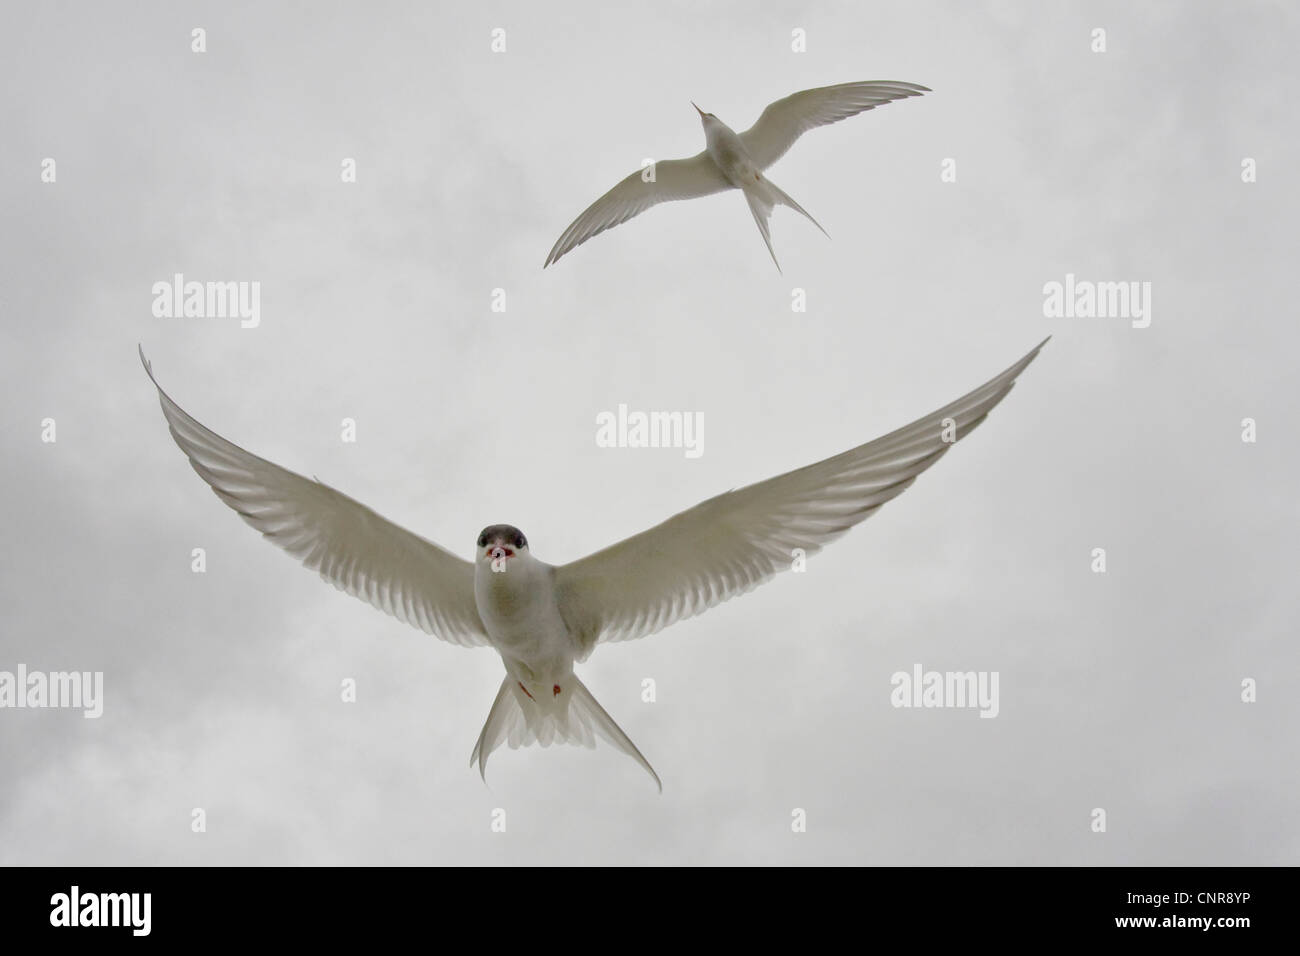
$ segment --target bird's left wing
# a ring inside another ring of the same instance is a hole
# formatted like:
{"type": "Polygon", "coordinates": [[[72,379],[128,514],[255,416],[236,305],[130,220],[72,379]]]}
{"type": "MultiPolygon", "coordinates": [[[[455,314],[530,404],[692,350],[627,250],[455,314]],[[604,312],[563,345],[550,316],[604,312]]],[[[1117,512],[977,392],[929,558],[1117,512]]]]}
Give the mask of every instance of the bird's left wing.
{"type": "Polygon", "coordinates": [[[691,158],[661,161],[653,165],[653,181],[647,181],[648,170],[637,171],[627,176],[585,210],[559,237],[546,259],[545,268],[582,243],[608,229],[623,223],[659,203],[703,197],[732,187],[706,152],[702,152],[691,158]]]}
{"type": "Polygon", "coordinates": [[[745,148],[762,169],[768,168],[787,152],[802,134],[814,128],[836,122],[892,101],[921,95],[931,90],[923,86],[899,81],[869,81],[842,84],[802,91],[772,103],[765,109],[754,126],[739,135],[745,148]]]}
{"type": "Polygon", "coordinates": [[[1041,350],[1043,342],[1010,368],[956,401],[892,433],[818,463],[710,499],[620,543],[555,570],[560,610],[585,659],[598,642],[629,640],[645,636],[748,591],[792,565],[796,548],[811,556],[910,486],[917,476],[936,462],[956,441],[968,435],[1009,392],[1017,377],[1041,350]]]}
{"type": "Polygon", "coordinates": [[[248,452],[206,428],[172,401],[155,378],[141,349],[140,358],[158,392],[161,407],[173,437],[197,473],[228,506],[265,537],[336,586],[400,620],[446,641],[464,645],[490,645],[474,603],[474,565],[393,523],[353,499],[320,482],[306,478],[248,452]]]}

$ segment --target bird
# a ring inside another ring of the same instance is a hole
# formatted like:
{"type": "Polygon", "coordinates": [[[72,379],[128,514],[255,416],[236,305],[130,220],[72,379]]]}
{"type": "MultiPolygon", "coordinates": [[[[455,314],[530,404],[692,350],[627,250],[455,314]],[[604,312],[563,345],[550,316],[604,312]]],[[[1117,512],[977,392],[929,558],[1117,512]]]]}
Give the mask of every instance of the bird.
{"type": "Polygon", "coordinates": [[[770,238],[769,220],[775,205],[786,205],[807,218],[829,237],[822,225],[763,173],[781,158],[803,133],[894,101],[933,92],[927,87],[900,81],[867,81],[840,84],[801,91],[769,104],[752,127],[738,134],[715,116],[691,102],[701,119],[707,148],[691,158],[662,161],[632,173],[589,206],[557,239],[544,264],[544,269],[587,240],[634,217],[659,203],[697,198],[732,189],[741,189],[776,268],[781,272],[770,238]]]}
{"type": "Polygon", "coordinates": [[[574,672],[600,645],[645,637],[749,591],[831,543],[895,497],[984,420],[1046,343],[1047,339],[1000,374],[947,405],[892,432],[824,460],[708,499],[649,529],[568,564],[551,565],[535,555],[525,534],[512,524],[494,523],[481,529],[472,562],[392,522],[340,491],[263,459],[211,431],[177,405],[158,382],[141,346],[140,359],[154,386],[171,435],[201,479],[248,524],[332,585],[415,627],[453,644],[492,647],[501,657],[505,673],[469,760],[486,783],[486,759],[501,746],[564,743],[593,747],[598,736],[635,760],[663,791],[661,777],[574,672]]]}

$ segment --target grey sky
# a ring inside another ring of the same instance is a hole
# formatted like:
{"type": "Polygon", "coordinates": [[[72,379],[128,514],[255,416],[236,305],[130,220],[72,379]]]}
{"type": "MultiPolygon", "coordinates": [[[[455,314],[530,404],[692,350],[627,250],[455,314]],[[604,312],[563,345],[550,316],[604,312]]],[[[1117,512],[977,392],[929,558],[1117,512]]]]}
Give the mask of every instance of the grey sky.
{"type": "Polygon", "coordinates": [[[1297,555],[1294,269],[1298,12],[1287,4],[829,4],[485,5],[131,4],[8,5],[2,16],[0,307],[3,322],[0,484],[9,503],[0,562],[0,668],[104,671],[103,718],[67,711],[0,710],[0,863],[1296,863],[1297,555]],[[321,479],[467,558],[483,525],[511,522],[554,564],[582,556],[712,495],[839,452],[931,411],[1000,371],[1049,333],[1055,337],[988,423],[871,520],[794,574],[656,636],[599,650],[578,673],[660,772],[664,796],[614,748],[497,751],[484,786],[466,763],[502,673],[496,654],[444,645],[336,591],[263,542],[206,490],[172,442],[134,349],[141,342],[173,398],[206,425],[268,459],[321,479]],[[808,134],[770,173],[834,238],[785,209],[772,219],[779,276],[738,194],[664,206],[591,241],[542,272],[550,245],[580,210],[644,159],[693,155],[704,143],[690,99],[741,129],[771,100],[808,87],[868,78],[921,82],[935,91],[808,134]],[[1000,715],[890,707],[890,675],[913,666],[1000,672],[1000,715]],[[595,416],[618,407],[702,411],[705,454],[596,447],[595,416]],[[193,279],[261,282],[261,322],[153,317],[151,286],[178,271],[193,279]],[[1152,282],[1153,320],[1044,318],[1042,287],[1065,278],[1152,282]],[[190,53],[191,28],[207,29],[207,53],[190,53]],[[191,548],[207,549],[207,573],[190,573],[191,548]],[[343,158],[356,157],[358,183],[339,182],[343,158]],[[339,702],[342,679],[357,680],[358,703],[339,702]],[[207,833],[190,832],[191,808],[207,810],[207,833]],[[1258,681],[1258,703],[1239,701],[1244,677],[1258,681]],[[340,442],[342,418],[358,421],[357,443],[340,442]],[[1258,183],[1241,182],[1242,158],[1258,161],[1258,183]],[[1107,53],[1090,52],[1092,28],[1106,28],[1107,53]],[[1107,549],[1107,574],[1089,570],[1094,547],[1107,549]],[[492,28],[506,29],[507,53],[489,51],[492,28]],[[807,53],[790,52],[792,29],[807,29],[807,53]],[[791,809],[807,810],[807,833],[791,833],[791,809]],[[57,183],[39,181],[44,157],[57,160],[57,183]],[[1107,809],[1107,833],[1090,832],[1094,807],[1107,809]],[[806,289],[808,312],[791,312],[791,289],[806,289]],[[495,807],[507,810],[507,833],[489,831],[495,807]],[[45,417],[57,420],[57,443],[40,442],[45,417]],[[1258,421],[1258,442],[1240,440],[1245,417],[1258,421]],[[506,289],[506,313],[489,310],[493,289],[506,289]],[[656,680],[657,702],[641,702],[642,679],[656,680]]]}

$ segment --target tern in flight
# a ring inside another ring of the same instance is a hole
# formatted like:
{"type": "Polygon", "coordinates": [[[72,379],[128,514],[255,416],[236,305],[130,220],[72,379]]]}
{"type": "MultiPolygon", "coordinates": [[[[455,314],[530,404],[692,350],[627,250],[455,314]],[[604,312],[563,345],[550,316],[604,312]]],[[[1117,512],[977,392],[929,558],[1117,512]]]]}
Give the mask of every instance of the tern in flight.
{"type": "Polygon", "coordinates": [[[806,217],[825,234],[825,230],[796,202],[763,173],[783,156],[803,133],[817,127],[827,125],[890,102],[931,92],[927,87],[905,82],[869,81],[842,84],[802,91],[768,105],[752,128],[738,134],[715,116],[692,104],[700,115],[706,139],[706,150],[690,158],[662,161],[629,175],[587,208],[560,236],[547,257],[544,268],[589,239],[636,216],[658,203],[701,197],[731,189],[741,189],[774,262],[780,270],[770,239],[769,220],[774,207],[782,203],[806,217]]]}
{"type": "Polygon", "coordinates": [[[634,759],[663,787],[654,769],[573,672],[601,643],[641,638],[748,591],[792,565],[797,550],[810,557],[896,496],[986,418],[1041,349],[1046,340],[1008,369],[952,403],[893,432],[823,461],[709,499],[653,527],[570,564],[552,565],[533,555],[526,535],[509,524],[491,524],[480,532],[471,562],[395,524],[333,488],[280,467],[229,442],[188,415],[160,387],[142,350],[139,355],[155,387],[172,436],[202,480],[250,525],[330,583],[393,616],[448,642],[491,647],[502,657],[505,674],[471,757],[485,779],[486,760],[497,747],[572,743],[592,747],[598,735],[634,759]]]}

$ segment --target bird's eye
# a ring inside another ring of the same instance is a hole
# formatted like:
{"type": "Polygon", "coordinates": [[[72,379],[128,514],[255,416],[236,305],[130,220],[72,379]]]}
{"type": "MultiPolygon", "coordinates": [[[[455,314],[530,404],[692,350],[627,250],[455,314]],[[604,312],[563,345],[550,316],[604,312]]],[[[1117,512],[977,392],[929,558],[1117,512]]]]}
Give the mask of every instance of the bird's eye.
{"type": "Polygon", "coordinates": [[[522,549],[527,546],[526,540],[522,534],[518,534],[515,539],[515,546],[522,549]]]}
{"type": "Polygon", "coordinates": [[[481,534],[478,539],[477,543],[479,547],[484,547],[486,544],[486,534],[481,534]]]}

